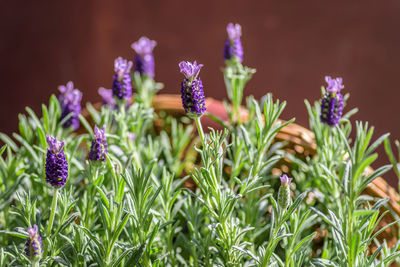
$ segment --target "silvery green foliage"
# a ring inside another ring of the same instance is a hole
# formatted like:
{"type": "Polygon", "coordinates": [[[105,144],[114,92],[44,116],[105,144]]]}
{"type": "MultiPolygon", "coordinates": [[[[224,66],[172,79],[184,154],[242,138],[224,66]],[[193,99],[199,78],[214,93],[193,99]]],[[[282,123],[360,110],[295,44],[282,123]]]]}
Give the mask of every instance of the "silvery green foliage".
{"type": "MultiPolygon", "coordinates": [[[[392,164],[393,168],[393,170],[398,178],[399,178],[399,183],[400,181],[400,144],[399,140],[396,140],[395,143],[397,150],[398,156],[397,154],[397,159],[391,147],[389,139],[386,139],[385,142],[385,150],[391,164],[392,164]]],[[[400,183],[399,184],[399,190],[400,188],[400,183]]]]}
{"type": "MultiPolygon", "coordinates": [[[[141,100],[130,105],[120,101],[117,108],[106,105],[98,110],[88,103],[86,108],[90,116],[80,116],[81,129],[77,132],[62,127],[60,106],[56,97],[52,96],[48,105],[42,105],[41,117],[27,107],[27,115],[20,115],[19,131],[10,137],[0,133],[0,138],[5,145],[0,149],[0,266],[283,266],[387,266],[398,260],[400,243],[392,244],[376,237],[386,228],[376,228],[384,216],[392,216],[389,210],[384,212],[388,200],[365,196],[361,193],[369,183],[389,170],[390,166],[384,166],[368,173],[365,168],[377,159],[375,149],[384,141],[391,162],[398,174],[398,159],[391,150],[385,135],[373,141],[373,127],[357,121],[353,135],[350,116],[354,111],[345,114],[337,127],[330,127],[320,122],[320,105],[306,103],[317,145],[317,154],[309,158],[294,157],[283,150],[286,142],[277,142],[275,138],[278,132],[294,120],[278,121],[287,103],[273,100],[268,94],[261,103],[249,96],[246,100],[248,120],[237,120],[237,105],[226,107],[231,119],[225,122],[213,116],[225,129],[221,130],[210,129],[200,141],[193,133],[193,127],[189,118],[175,118],[165,113],[157,114],[141,100]],[[57,137],[65,142],[64,150],[70,168],[66,186],[56,191],[45,182],[46,134],[57,137]],[[94,125],[106,125],[105,132],[109,148],[105,161],[90,162],[88,158],[94,125]],[[28,228],[36,224],[43,243],[43,252],[40,262],[33,262],[23,253],[28,228]],[[289,204],[279,206],[278,201],[279,176],[274,172],[284,157],[292,162],[292,170],[288,175],[293,178],[285,193],[289,204]],[[49,220],[53,212],[51,204],[57,194],[58,204],[54,210],[54,222],[49,227],[49,220]],[[372,244],[377,248],[373,253],[368,249],[372,244]]],[[[232,85],[238,96],[243,94],[243,81],[232,85]]],[[[387,227],[399,224],[396,220],[387,227]]]]}

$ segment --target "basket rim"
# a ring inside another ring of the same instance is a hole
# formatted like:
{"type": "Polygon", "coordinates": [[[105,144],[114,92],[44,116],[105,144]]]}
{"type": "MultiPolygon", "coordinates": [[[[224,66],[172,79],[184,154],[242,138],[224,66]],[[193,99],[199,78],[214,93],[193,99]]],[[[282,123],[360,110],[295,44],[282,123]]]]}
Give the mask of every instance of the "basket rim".
{"type": "MultiPolygon", "coordinates": [[[[282,128],[276,137],[277,139],[286,140],[293,143],[295,145],[302,146],[303,148],[315,153],[316,149],[315,137],[312,131],[296,123],[292,123],[282,128]]],[[[374,197],[389,198],[388,204],[395,213],[400,216],[400,194],[390,185],[389,185],[385,179],[381,177],[377,177],[370,183],[364,191],[364,193],[374,197]]],[[[178,115],[185,115],[181,101],[181,96],[177,94],[157,94],[153,100],[153,106],[156,112],[157,111],[165,110],[178,115]]],[[[205,102],[207,110],[217,109],[222,111],[227,117],[226,111],[222,101],[209,97],[207,97],[205,102]]],[[[242,106],[241,108],[240,115],[242,120],[247,120],[248,116],[248,110],[242,106]]],[[[368,166],[366,172],[369,173],[373,172],[372,167],[368,166]]]]}

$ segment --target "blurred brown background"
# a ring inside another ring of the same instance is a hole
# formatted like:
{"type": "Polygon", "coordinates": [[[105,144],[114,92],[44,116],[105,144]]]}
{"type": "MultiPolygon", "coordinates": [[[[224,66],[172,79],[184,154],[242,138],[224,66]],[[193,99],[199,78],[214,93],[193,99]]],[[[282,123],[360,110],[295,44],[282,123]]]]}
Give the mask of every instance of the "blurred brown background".
{"type": "MultiPolygon", "coordinates": [[[[205,65],[201,73],[206,95],[221,99],[226,96],[220,69],[223,65],[222,53],[223,43],[226,37],[225,26],[230,22],[238,22],[243,26],[244,63],[259,70],[248,85],[245,94],[259,97],[271,91],[276,98],[289,101],[283,118],[296,117],[296,122],[303,125],[309,124],[303,101],[306,97],[313,101],[320,97],[320,86],[324,84],[324,75],[343,76],[346,91],[351,93],[349,107],[359,106],[360,111],[354,118],[367,121],[376,126],[376,136],[391,131],[391,139],[400,139],[399,99],[400,47],[400,0],[378,1],[374,0],[354,1],[345,0],[327,1],[316,0],[292,1],[235,1],[182,1],[130,0],[118,1],[92,0],[88,1],[12,0],[2,0],[0,13],[0,78],[1,84],[0,131],[10,133],[17,129],[17,114],[23,112],[26,105],[39,112],[41,103],[47,102],[52,93],[58,94],[57,86],[71,80],[84,94],[84,101],[100,102],[97,92],[98,86],[111,87],[114,57],[122,56],[132,60],[134,54],[129,45],[143,35],[159,42],[155,50],[156,80],[166,83],[162,93],[178,93],[181,76],[176,65],[182,60],[196,60],[205,65]]],[[[382,153],[380,163],[386,163],[386,156],[382,153]]],[[[394,176],[390,176],[391,182],[395,184],[394,176]]]]}

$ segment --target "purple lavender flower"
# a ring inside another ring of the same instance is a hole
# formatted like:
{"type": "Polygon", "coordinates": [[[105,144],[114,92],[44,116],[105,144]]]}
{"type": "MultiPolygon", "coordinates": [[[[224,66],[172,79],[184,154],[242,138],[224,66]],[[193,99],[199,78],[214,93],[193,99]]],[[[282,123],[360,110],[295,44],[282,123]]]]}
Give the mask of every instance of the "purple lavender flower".
{"type": "Polygon", "coordinates": [[[100,129],[96,126],[95,125],[94,131],[94,135],[95,139],[92,141],[91,148],[89,155],[89,160],[92,161],[105,161],[106,159],[106,155],[108,150],[107,147],[107,140],[105,134],[105,125],[102,125],[104,126],[100,129]]]}
{"type": "Polygon", "coordinates": [[[66,160],[65,154],[63,150],[64,142],[58,141],[56,137],[52,137],[49,135],[47,135],[47,142],[49,146],[47,150],[46,162],[45,166],[46,176],[46,182],[50,183],[53,187],[58,188],[63,187],[66,183],[68,175],[68,164],[66,160]]]}
{"type": "Polygon", "coordinates": [[[107,89],[102,87],[101,86],[98,90],[99,95],[102,96],[102,104],[105,105],[106,105],[113,109],[114,108],[116,107],[116,102],[113,96],[113,93],[111,89],[107,89]]]}
{"type": "Polygon", "coordinates": [[[201,80],[198,76],[201,68],[204,65],[200,64],[198,65],[196,61],[192,63],[183,61],[179,63],[180,70],[185,76],[185,80],[181,84],[181,94],[182,102],[185,112],[190,116],[200,116],[204,114],[206,110],[205,103],[205,98],[204,94],[203,87],[201,80]]]}
{"type": "Polygon", "coordinates": [[[70,126],[75,130],[79,128],[79,115],[81,111],[81,105],[82,93],[78,89],[74,89],[73,81],[69,81],[66,86],[61,85],[58,88],[61,93],[58,98],[61,106],[62,111],[60,121],[62,120],[72,112],[72,116],[63,124],[64,129],[70,126]]]}
{"type": "Polygon", "coordinates": [[[342,84],[342,78],[333,79],[329,76],[326,76],[325,79],[328,84],[325,94],[323,96],[321,103],[321,113],[320,118],[321,122],[328,124],[330,126],[334,126],[338,125],[340,120],[342,116],[343,108],[343,96],[339,91],[345,87],[342,84]]]}
{"type": "Polygon", "coordinates": [[[289,177],[285,174],[284,174],[280,177],[281,185],[282,186],[286,186],[290,185],[290,184],[293,179],[289,177]]]}
{"type": "Polygon", "coordinates": [[[28,258],[32,261],[37,261],[42,257],[43,251],[43,246],[41,237],[38,233],[38,229],[37,225],[32,226],[34,227],[28,227],[27,233],[28,231],[29,236],[26,240],[25,247],[25,253],[28,258]]]}
{"type": "Polygon", "coordinates": [[[132,86],[131,82],[130,71],[132,66],[132,62],[130,61],[124,60],[123,58],[119,57],[115,60],[114,67],[114,69],[116,73],[113,78],[113,82],[112,87],[113,95],[119,99],[119,100],[126,99],[130,99],[132,94],[132,86]]]}
{"type": "Polygon", "coordinates": [[[291,199],[290,194],[290,184],[292,180],[292,178],[290,178],[285,174],[284,174],[280,177],[281,185],[278,192],[278,204],[281,209],[286,209],[290,204],[291,199]]]}
{"type": "Polygon", "coordinates": [[[147,75],[152,78],[154,78],[155,74],[154,67],[154,59],[152,51],[157,44],[156,41],[148,39],[147,37],[141,37],[139,40],[131,45],[132,49],[134,49],[137,54],[135,58],[135,63],[136,71],[137,71],[142,75],[147,75]]]}
{"type": "Polygon", "coordinates": [[[229,60],[235,58],[240,62],[243,62],[243,49],[240,37],[241,37],[241,26],[238,24],[233,25],[235,24],[230,23],[227,27],[228,38],[226,39],[224,49],[224,58],[225,60],[229,60]]]}
{"type": "Polygon", "coordinates": [[[128,133],[128,138],[130,141],[134,141],[136,138],[137,137],[135,133],[129,132],[128,133]]]}

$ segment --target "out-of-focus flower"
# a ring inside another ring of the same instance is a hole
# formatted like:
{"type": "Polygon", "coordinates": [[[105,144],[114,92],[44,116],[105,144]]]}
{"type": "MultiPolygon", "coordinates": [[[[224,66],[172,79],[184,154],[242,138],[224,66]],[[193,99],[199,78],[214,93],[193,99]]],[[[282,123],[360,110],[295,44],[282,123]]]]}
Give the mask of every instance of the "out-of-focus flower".
{"type": "Polygon", "coordinates": [[[102,125],[104,126],[100,129],[96,126],[95,125],[94,132],[94,140],[92,140],[91,149],[89,153],[89,160],[92,161],[105,161],[106,159],[106,155],[108,150],[107,147],[107,140],[105,134],[105,125],[102,125]]]}
{"type": "Polygon", "coordinates": [[[136,53],[135,62],[135,68],[140,74],[141,75],[146,75],[152,78],[154,78],[155,74],[154,68],[155,68],[153,52],[154,47],[157,45],[156,41],[148,39],[147,37],[141,37],[139,40],[131,45],[132,49],[134,49],[136,53]]]}
{"type": "Polygon", "coordinates": [[[79,128],[79,115],[81,111],[81,105],[82,93],[78,89],[74,89],[73,81],[69,81],[66,86],[62,85],[58,87],[58,88],[61,93],[58,98],[60,103],[62,112],[61,114],[60,121],[67,117],[72,112],[72,116],[63,124],[64,129],[70,126],[75,130],[79,128]]]}
{"type": "Polygon", "coordinates": [[[35,261],[37,262],[42,257],[43,251],[43,246],[41,237],[38,232],[38,228],[36,224],[32,227],[28,227],[27,233],[28,231],[29,236],[26,240],[25,247],[25,254],[31,261],[35,261]]]}
{"type": "Polygon", "coordinates": [[[120,57],[119,57],[115,60],[114,64],[115,76],[114,74],[112,88],[113,96],[119,99],[119,100],[126,99],[130,99],[132,94],[132,86],[131,82],[130,71],[132,66],[132,62],[124,59],[120,57]]]}
{"type": "Polygon", "coordinates": [[[102,97],[102,103],[103,105],[107,105],[111,108],[115,108],[116,106],[116,102],[114,96],[113,98],[113,93],[111,89],[107,89],[102,87],[101,86],[98,90],[99,95],[102,97]]]}
{"type": "Polygon", "coordinates": [[[243,60],[243,49],[240,37],[241,37],[242,33],[241,30],[241,26],[238,24],[234,24],[230,23],[227,27],[228,38],[226,39],[224,49],[224,58],[225,60],[229,60],[235,58],[240,62],[244,61],[243,60]]]}

